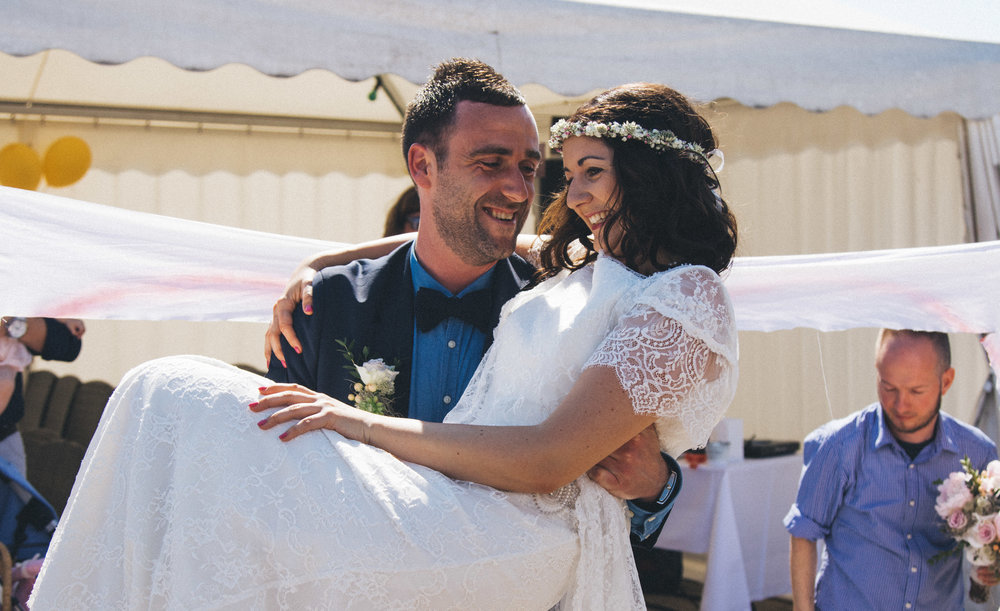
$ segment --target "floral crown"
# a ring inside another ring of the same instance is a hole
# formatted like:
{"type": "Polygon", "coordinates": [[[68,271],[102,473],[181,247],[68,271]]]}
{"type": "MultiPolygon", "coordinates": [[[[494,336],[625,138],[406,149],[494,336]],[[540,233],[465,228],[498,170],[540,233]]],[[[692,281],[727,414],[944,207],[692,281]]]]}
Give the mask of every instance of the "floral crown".
{"type": "MultiPolygon", "coordinates": [[[[721,151],[714,149],[706,153],[703,146],[678,138],[671,130],[646,129],[634,122],[617,122],[607,123],[592,121],[577,121],[571,122],[565,119],[561,119],[549,129],[551,134],[548,144],[551,149],[561,153],[563,143],[568,137],[581,136],[599,138],[615,138],[624,141],[635,140],[646,144],[656,151],[671,149],[687,152],[698,158],[706,160],[713,155],[722,157],[721,151]]],[[[721,166],[716,171],[721,170],[721,166]]]]}

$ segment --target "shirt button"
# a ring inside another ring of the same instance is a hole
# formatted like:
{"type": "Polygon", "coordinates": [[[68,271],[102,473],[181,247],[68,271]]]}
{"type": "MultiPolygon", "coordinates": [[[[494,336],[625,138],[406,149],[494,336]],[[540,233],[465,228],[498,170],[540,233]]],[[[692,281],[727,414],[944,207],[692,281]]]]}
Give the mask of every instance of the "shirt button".
{"type": "Polygon", "coordinates": [[[905,604],[905,608],[908,609],[912,608],[912,604],[908,602],[905,604]]]}
{"type": "Polygon", "coordinates": [[[917,567],[913,566],[912,568],[911,566],[911,573],[916,573],[917,571],[917,567]]]}
{"type": "Polygon", "coordinates": [[[915,505],[915,501],[914,500],[910,500],[909,503],[910,506],[914,506],[915,505]]]}
{"type": "Polygon", "coordinates": [[[452,400],[451,396],[447,395],[446,394],[443,398],[444,405],[445,404],[450,404],[452,400]]]}
{"type": "Polygon", "coordinates": [[[908,540],[912,539],[912,534],[908,533],[907,532],[906,539],[908,540]]]}
{"type": "Polygon", "coordinates": [[[456,343],[454,340],[449,340],[447,343],[448,348],[453,349],[455,348],[457,344],[456,343]]]}
{"type": "Polygon", "coordinates": [[[914,469],[915,467],[915,465],[914,464],[910,464],[909,467],[909,469],[914,469]]]}

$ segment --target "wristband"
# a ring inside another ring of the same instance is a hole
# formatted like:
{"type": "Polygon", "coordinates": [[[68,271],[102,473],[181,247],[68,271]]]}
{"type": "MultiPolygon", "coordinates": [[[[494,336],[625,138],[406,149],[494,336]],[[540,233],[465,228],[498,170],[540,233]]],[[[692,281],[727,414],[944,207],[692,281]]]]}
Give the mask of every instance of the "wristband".
{"type": "Polygon", "coordinates": [[[677,472],[672,469],[668,481],[664,487],[659,498],[655,501],[659,505],[665,505],[670,497],[678,477],[677,472]]]}
{"type": "Polygon", "coordinates": [[[10,317],[5,321],[4,325],[7,335],[13,339],[21,339],[27,331],[27,320],[22,317],[10,317]]]}

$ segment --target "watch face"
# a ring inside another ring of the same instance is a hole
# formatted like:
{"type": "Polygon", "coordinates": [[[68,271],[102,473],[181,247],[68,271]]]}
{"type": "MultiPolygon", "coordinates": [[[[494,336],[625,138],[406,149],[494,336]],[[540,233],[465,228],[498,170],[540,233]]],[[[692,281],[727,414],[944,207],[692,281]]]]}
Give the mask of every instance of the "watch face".
{"type": "Polygon", "coordinates": [[[18,339],[24,335],[27,330],[27,323],[26,319],[19,317],[14,317],[8,320],[6,327],[7,333],[11,338],[18,339]]]}

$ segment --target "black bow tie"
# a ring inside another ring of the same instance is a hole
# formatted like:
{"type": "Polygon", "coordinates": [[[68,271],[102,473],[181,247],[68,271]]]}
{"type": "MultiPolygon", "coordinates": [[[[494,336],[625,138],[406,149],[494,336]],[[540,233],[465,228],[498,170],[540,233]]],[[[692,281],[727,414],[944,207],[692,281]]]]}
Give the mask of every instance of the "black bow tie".
{"type": "Polygon", "coordinates": [[[415,305],[415,311],[417,326],[421,332],[427,332],[433,329],[447,318],[457,318],[475,327],[484,333],[490,334],[492,323],[492,299],[488,290],[476,291],[460,298],[449,297],[437,291],[426,288],[420,288],[416,294],[415,305]]]}

